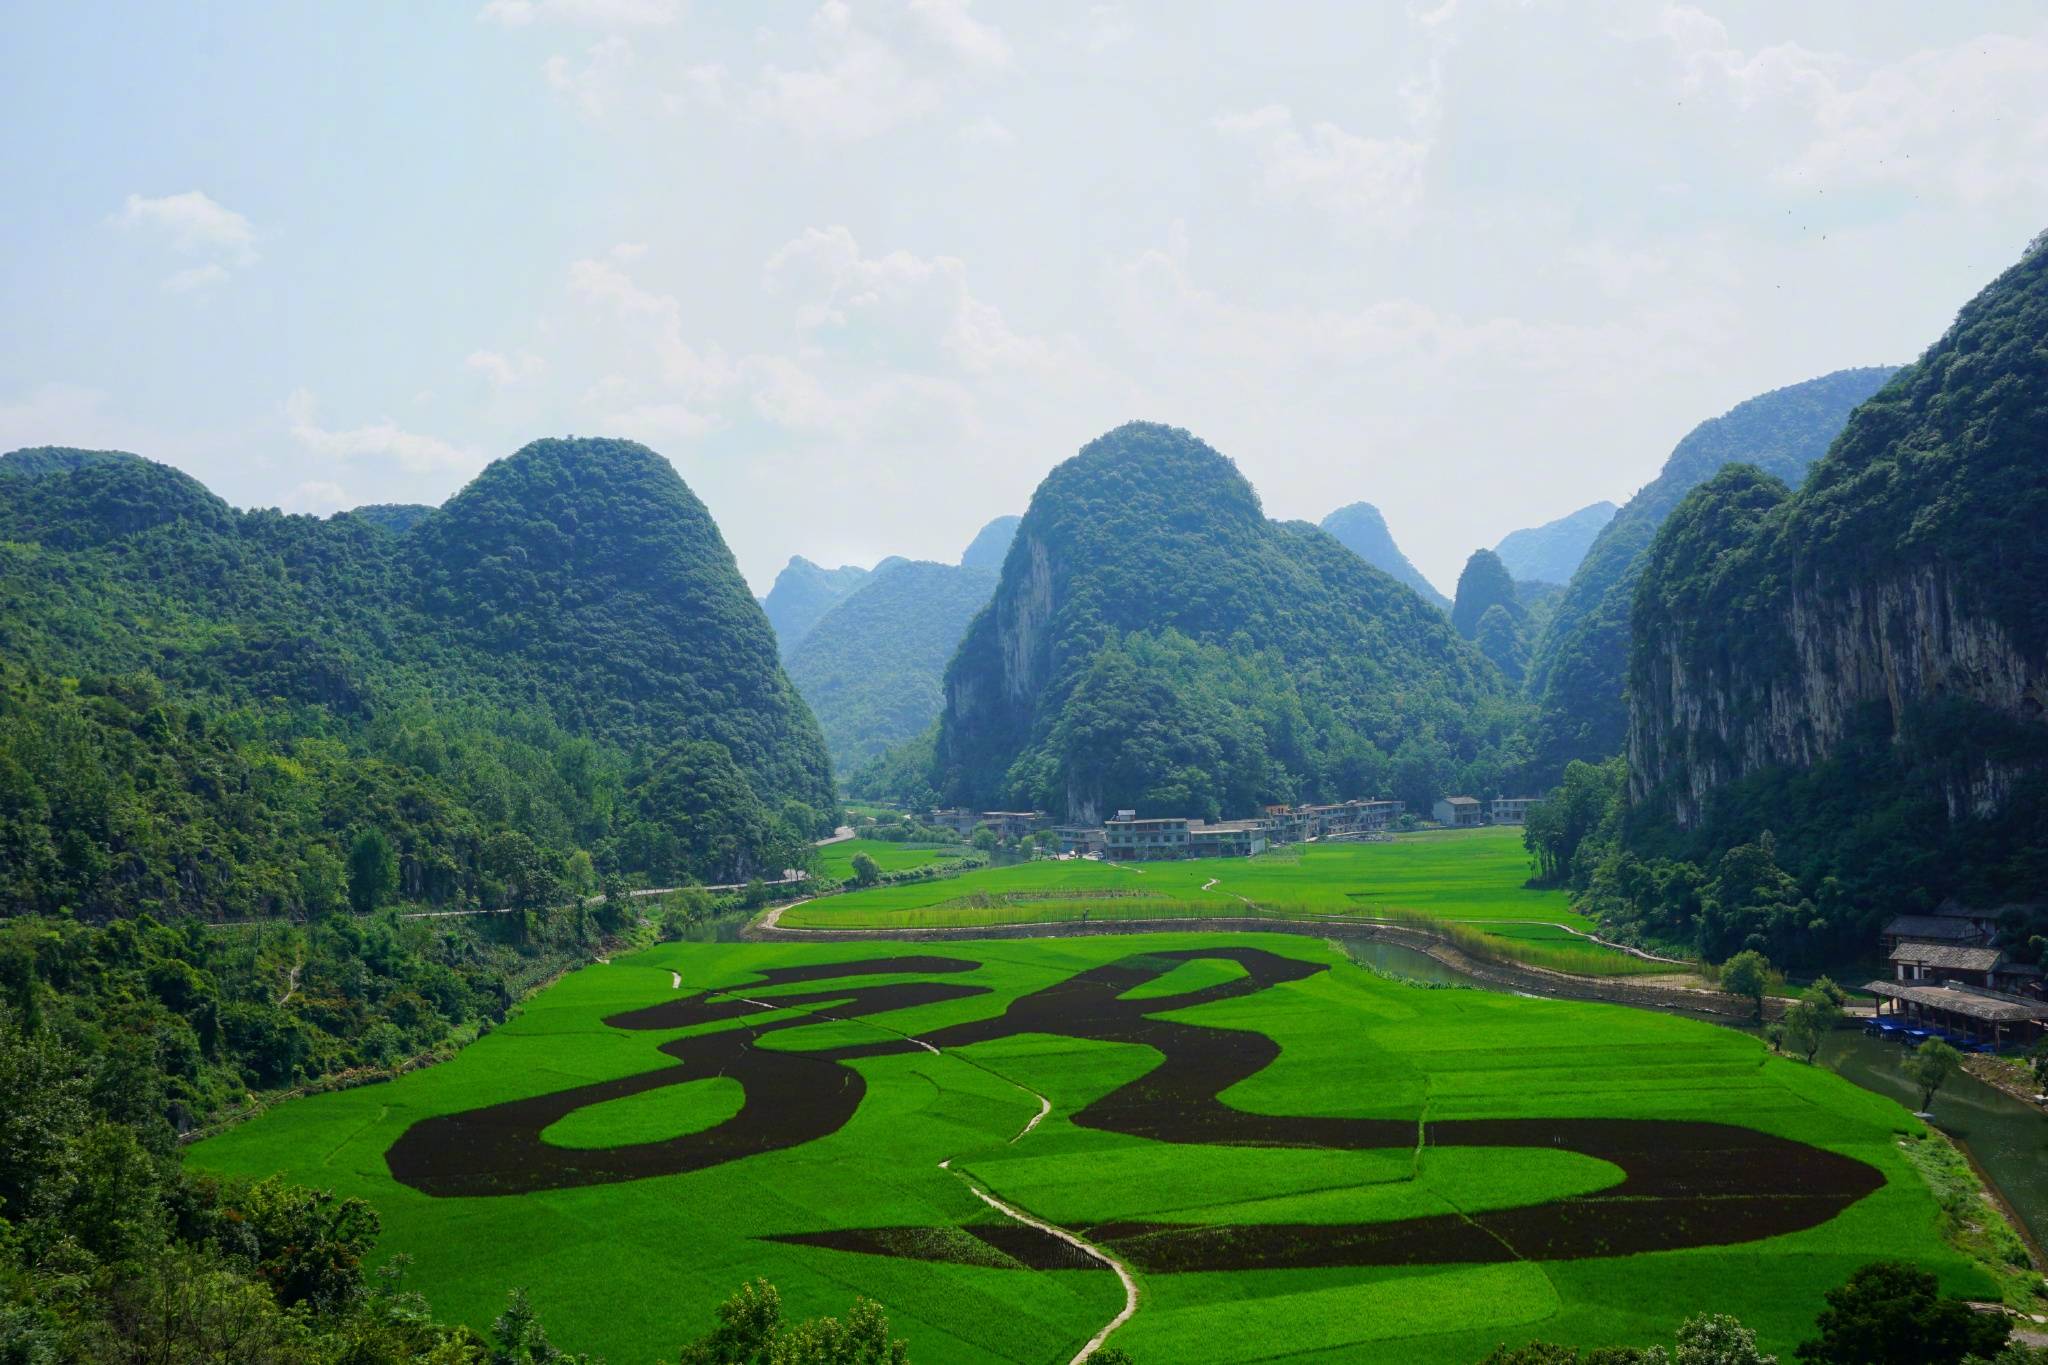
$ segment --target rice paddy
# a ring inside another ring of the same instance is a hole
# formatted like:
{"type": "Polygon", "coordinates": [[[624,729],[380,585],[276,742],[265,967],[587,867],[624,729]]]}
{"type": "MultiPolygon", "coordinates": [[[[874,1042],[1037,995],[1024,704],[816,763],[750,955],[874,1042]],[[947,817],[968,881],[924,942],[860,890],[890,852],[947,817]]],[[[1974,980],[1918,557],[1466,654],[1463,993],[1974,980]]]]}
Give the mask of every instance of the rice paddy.
{"type": "Polygon", "coordinates": [[[1197,859],[1126,864],[1083,860],[1046,860],[975,870],[956,877],[875,888],[811,902],[784,912],[779,924],[791,929],[884,929],[989,928],[1008,924],[1260,917],[1344,916],[1469,926],[1475,933],[1452,933],[1467,948],[1566,971],[1607,975],[1670,971],[1585,938],[1592,926],[1559,889],[1529,889],[1530,863],[1515,827],[1401,835],[1390,842],[1333,842],[1283,848],[1254,858],[1197,859]]]}
{"type": "Polygon", "coordinates": [[[558,1343],[624,1364],[666,1356],[710,1326],[712,1306],[745,1279],[766,1274],[796,1314],[842,1313],[856,1291],[879,1300],[918,1361],[1064,1361],[1126,1306],[1122,1283],[1103,1263],[999,1211],[985,1197],[1080,1237],[1130,1269],[1138,1307],[1110,1339],[1142,1361],[1306,1359],[1463,1362],[1532,1335],[1589,1345],[1666,1339],[1678,1318],[1703,1309],[1737,1313],[1782,1352],[1808,1332],[1823,1290],[1878,1255],[1922,1262],[1956,1292],[1988,1292],[1985,1276],[1940,1242],[1937,1204],[1897,1146],[1921,1126],[1899,1106],[1725,1029],[1618,1007],[1407,987],[1360,969],[1314,938],[1280,934],[1153,933],[1082,938],[931,944],[672,944],[574,972],[449,1063],[384,1084],[297,1100],[191,1149],[194,1167],[288,1177],[372,1200],[385,1218],[381,1252],[411,1255],[409,1279],[444,1314],[486,1325],[512,1285],[527,1288],[558,1343]]]}

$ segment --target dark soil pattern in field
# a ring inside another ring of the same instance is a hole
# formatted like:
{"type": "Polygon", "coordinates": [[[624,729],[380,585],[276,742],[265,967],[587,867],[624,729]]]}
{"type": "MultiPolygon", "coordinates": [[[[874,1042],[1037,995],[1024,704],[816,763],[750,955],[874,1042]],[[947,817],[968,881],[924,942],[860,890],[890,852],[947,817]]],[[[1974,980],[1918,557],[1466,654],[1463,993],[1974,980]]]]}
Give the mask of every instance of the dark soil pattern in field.
{"type": "MultiPolygon", "coordinates": [[[[1161,1056],[1158,1066],[1072,1115],[1079,1126],[1167,1143],[1359,1149],[1468,1146],[1558,1149],[1594,1157],[1623,1171],[1621,1182],[1595,1193],[1472,1215],[1444,1214],[1374,1223],[1206,1225],[1123,1221],[1083,1230],[1142,1270],[1165,1272],[1579,1259],[1751,1241],[1816,1226],[1883,1185],[1881,1172],[1853,1158],[1728,1124],[1662,1120],[1528,1118],[1432,1121],[1254,1114],[1225,1104],[1219,1095],[1277,1060],[1280,1045],[1262,1033],[1167,1020],[1158,1016],[1260,992],[1328,968],[1253,948],[1219,947],[1137,954],[1081,972],[1009,1003],[1002,1015],[907,1037],[804,1053],[757,1046],[764,1035],[823,1017],[847,1019],[985,992],[973,984],[926,981],[839,984],[771,999],[777,1007],[820,1009],[675,1040],[660,1047],[682,1066],[416,1123],[386,1155],[395,1178],[433,1195],[507,1194],[684,1172],[793,1146],[836,1132],[856,1112],[865,1083],[847,1061],[923,1048],[940,1051],[1029,1033],[1142,1045],[1161,1056]],[[740,1113],[711,1129],[666,1141],[599,1150],[554,1148],[540,1140],[545,1128],[579,1107],[713,1075],[732,1076],[747,1089],[740,1113]],[[1188,960],[1234,960],[1247,975],[1176,995],[1123,998],[1188,960]]],[[[969,1241],[953,1230],[883,1228],[788,1234],[776,1240],[917,1259],[1048,1267],[1073,1250],[1029,1228],[997,1233],[976,1226],[969,1241]]],[[[866,975],[944,974],[972,970],[977,964],[950,958],[901,957],[772,971],[742,993],[866,975]]],[[[614,1027],[663,1030],[725,1022],[764,1012],[730,991],[702,994],[609,1018],[614,1027]]]]}

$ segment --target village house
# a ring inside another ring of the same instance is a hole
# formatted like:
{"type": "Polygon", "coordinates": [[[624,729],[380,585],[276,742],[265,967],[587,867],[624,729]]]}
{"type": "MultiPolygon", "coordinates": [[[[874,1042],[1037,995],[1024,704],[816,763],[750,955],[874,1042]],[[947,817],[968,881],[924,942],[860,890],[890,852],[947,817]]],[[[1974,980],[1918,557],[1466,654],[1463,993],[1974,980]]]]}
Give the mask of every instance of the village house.
{"type": "Polygon", "coordinates": [[[1528,808],[1542,798],[1532,797],[1514,797],[1498,796],[1489,803],[1489,822],[1498,825],[1525,825],[1528,808]]]}
{"type": "Polygon", "coordinates": [[[1477,827],[1483,823],[1483,808],[1477,799],[1469,796],[1449,796],[1434,802],[1433,815],[1437,822],[1447,827],[1477,827]]]}
{"type": "Polygon", "coordinates": [[[1116,860],[1135,861],[1186,857],[1190,821],[1184,817],[1165,817],[1138,819],[1134,810],[1119,810],[1115,818],[1105,822],[1104,829],[1107,857],[1116,860]]]}

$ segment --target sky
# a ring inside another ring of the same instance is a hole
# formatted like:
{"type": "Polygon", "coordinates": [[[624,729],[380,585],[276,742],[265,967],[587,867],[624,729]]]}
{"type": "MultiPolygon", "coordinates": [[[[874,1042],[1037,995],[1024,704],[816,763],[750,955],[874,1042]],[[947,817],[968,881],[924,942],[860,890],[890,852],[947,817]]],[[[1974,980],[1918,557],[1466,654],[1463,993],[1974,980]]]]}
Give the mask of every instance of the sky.
{"type": "Polygon", "coordinates": [[[1275,517],[1314,519],[1358,499],[1377,503],[1408,556],[1447,590],[1469,551],[1602,498],[1625,501],[1691,426],[1752,395],[1843,367],[1909,361],[2048,223],[2048,6],[2017,1],[1423,0],[1422,4],[895,0],[711,5],[704,0],[447,0],[433,4],[21,4],[1,19],[0,450],[42,443],[128,449],[188,470],[234,504],[322,514],[367,502],[442,502],[490,462],[543,435],[630,436],[666,455],[710,509],[757,592],[793,553],[830,565],[897,555],[953,561],[983,521],[1022,509],[1050,467],[1126,419],[1184,426],[1236,461],[1275,517]]]}

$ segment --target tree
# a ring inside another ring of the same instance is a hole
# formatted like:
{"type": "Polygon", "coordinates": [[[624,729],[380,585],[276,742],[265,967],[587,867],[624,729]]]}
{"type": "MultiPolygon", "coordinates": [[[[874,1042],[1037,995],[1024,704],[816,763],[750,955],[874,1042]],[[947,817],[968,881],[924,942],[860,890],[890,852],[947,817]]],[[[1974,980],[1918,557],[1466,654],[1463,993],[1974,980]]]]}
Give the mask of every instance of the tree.
{"type": "Polygon", "coordinates": [[[871,887],[879,883],[881,876],[880,866],[872,856],[865,852],[855,853],[851,861],[854,882],[861,887],[871,887]]]}
{"type": "Polygon", "coordinates": [[[348,898],[353,909],[359,914],[370,914],[385,901],[397,884],[397,867],[395,853],[389,840],[379,828],[371,827],[362,831],[352,843],[347,868],[348,898]]]}
{"type": "Polygon", "coordinates": [[[1718,1314],[1701,1314],[1686,1320],[1677,1332],[1674,1365],[1777,1365],[1777,1356],[1760,1353],[1754,1333],[1733,1316],[1718,1314]]]}
{"type": "Polygon", "coordinates": [[[1953,1047],[1939,1039],[1930,1038],[1907,1056],[1903,1064],[1904,1073],[1922,1092],[1921,1112],[1930,1110],[1934,1096],[1961,1068],[1961,1056],[1953,1047]]]}
{"type": "Polygon", "coordinates": [[[717,1307],[718,1324],[709,1334],[681,1348],[678,1365],[867,1365],[908,1365],[907,1345],[889,1337],[889,1324],[879,1305],[858,1296],[845,1321],[828,1317],[789,1324],[783,1318],[778,1291],[766,1279],[756,1278],[717,1307]]]}
{"type": "Polygon", "coordinates": [[[1760,1023],[1763,1018],[1763,1002],[1769,979],[1769,962],[1761,953],[1751,949],[1746,949],[1729,958],[1721,967],[1719,981],[1720,989],[1726,993],[1752,999],[1755,1019],[1760,1023]]]}
{"type": "Polygon", "coordinates": [[[1934,1274],[1900,1262],[1874,1262],[1858,1268],[1843,1285],[1825,1292],[1826,1305],[1816,1321],[1818,1336],[1799,1345],[1796,1358],[1807,1365],[1957,1365],[1968,1356],[1995,1356],[2006,1342],[2010,1331],[2003,1315],[1976,1313],[1961,1299],[1940,1297],[1934,1274]]]}
{"type": "Polygon", "coordinates": [[[588,1356],[567,1354],[553,1345],[546,1335],[537,1313],[531,1306],[523,1289],[515,1289],[509,1294],[506,1311],[493,1322],[493,1341],[488,1365],[588,1365],[588,1356]]]}
{"type": "Polygon", "coordinates": [[[2048,1091],[2048,1037],[2036,1042],[2027,1054],[2036,1086],[2039,1090],[2048,1091]]]}
{"type": "Polygon", "coordinates": [[[984,852],[993,851],[998,841],[995,832],[984,824],[975,830],[971,838],[971,842],[975,848],[984,852]]]}
{"type": "Polygon", "coordinates": [[[1842,1013],[1841,1006],[1817,983],[1810,988],[1786,1011],[1782,1023],[1785,1040],[1804,1054],[1808,1062],[1812,1063],[1822,1043],[1838,1024],[1842,1013]]]}
{"type": "Polygon", "coordinates": [[[339,859],[323,845],[313,844],[306,849],[297,874],[300,905],[308,916],[321,917],[339,910],[348,900],[350,889],[348,870],[339,859]]]}

